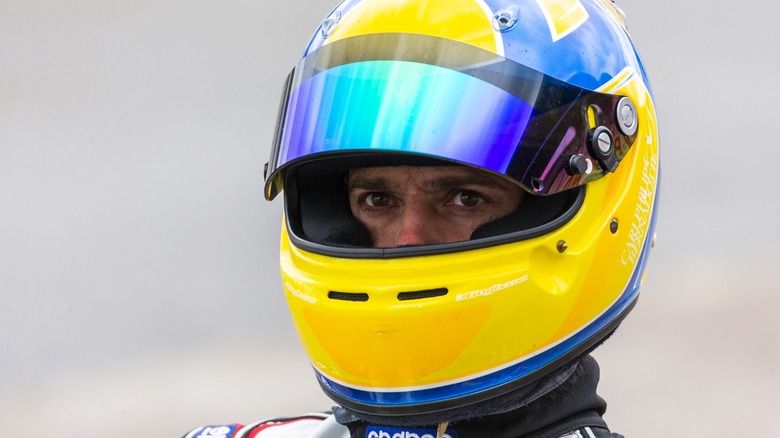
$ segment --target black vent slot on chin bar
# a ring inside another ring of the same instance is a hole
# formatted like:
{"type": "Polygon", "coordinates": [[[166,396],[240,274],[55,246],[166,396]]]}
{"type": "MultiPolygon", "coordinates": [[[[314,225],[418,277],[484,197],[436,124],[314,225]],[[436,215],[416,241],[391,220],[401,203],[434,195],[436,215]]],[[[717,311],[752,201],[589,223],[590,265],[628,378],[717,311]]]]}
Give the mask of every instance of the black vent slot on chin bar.
{"type": "Polygon", "coordinates": [[[344,292],[330,291],[328,294],[328,298],[336,300],[348,301],[357,302],[365,302],[369,300],[369,295],[366,293],[356,293],[344,292]]]}
{"type": "Polygon", "coordinates": [[[449,289],[443,288],[434,289],[410,292],[403,292],[399,293],[397,297],[399,301],[404,301],[421,299],[438,297],[447,295],[449,289]]]}

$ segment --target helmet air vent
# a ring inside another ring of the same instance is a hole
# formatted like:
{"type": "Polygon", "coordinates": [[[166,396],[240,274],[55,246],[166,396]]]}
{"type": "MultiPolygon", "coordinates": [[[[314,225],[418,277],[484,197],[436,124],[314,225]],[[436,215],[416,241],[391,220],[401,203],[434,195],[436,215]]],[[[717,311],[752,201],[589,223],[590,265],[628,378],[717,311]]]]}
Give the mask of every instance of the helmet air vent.
{"type": "Polygon", "coordinates": [[[339,23],[341,19],[341,12],[337,9],[332,15],[322,22],[321,27],[321,33],[324,38],[328,38],[339,23]]]}
{"type": "Polygon", "coordinates": [[[437,297],[444,296],[448,294],[448,289],[444,288],[439,288],[437,289],[425,290],[410,292],[403,292],[399,293],[397,297],[399,301],[405,301],[437,297]]]}
{"type": "Polygon", "coordinates": [[[343,292],[331,291],[327,294],[329,299],[345,301],[360,302],[367,302],[369,299],[369,295],[366,293],[359,293],[343,292]]]}
{"type": "Polygon", "coordinates": [[[519,7],[515,5],[511,5],[495,12],[493,24],[494,29],[504,33],[514,29],[519,19],[520,13],[519,7]]]}

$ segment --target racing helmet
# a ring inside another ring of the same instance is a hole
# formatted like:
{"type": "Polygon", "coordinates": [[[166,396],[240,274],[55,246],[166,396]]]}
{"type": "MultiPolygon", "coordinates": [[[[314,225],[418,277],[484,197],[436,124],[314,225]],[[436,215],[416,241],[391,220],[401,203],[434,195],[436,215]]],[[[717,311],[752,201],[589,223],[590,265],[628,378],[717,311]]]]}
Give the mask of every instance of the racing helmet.
{"type": "Polygon", "coordinates": [[[265,197],[270,200],[284,192],[285,216],[280,248],[282,284],[292,319],[320,384],[328,396],[344,407],[367,415],[398,416],[465,409],[535,383],[589,352],[614,331],[636,302],[654,237],[659,177],[658,131],[650,84],[624,23],[624,14],[609,0],[345,0],[331,12],[316,31],[302,57],[285,82],[271,157],[266,167],[265,197]],[[375,165],[466,165],[510,180],[528,193],[516,212],[479,227],[468,241],[374,249],[366,231],[350,212],[345,176],[350,169],[375,165]]]}

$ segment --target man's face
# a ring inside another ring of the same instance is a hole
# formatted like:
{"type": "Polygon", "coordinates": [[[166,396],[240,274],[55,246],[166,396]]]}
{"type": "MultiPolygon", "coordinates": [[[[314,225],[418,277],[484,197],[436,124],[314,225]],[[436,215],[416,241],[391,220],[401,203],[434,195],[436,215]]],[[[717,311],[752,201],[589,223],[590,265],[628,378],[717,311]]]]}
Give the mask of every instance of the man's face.
{"type": "Polygon", "coordinates": [[[358,168],[350,171],[348,181],[349,197],[352,213],[368,230],[374,247],[388,248],[409,245],[448,243],[469,240],[474,230],[486,223],[504,216],[516,210],[522,201],[524,192],[516,185],[502,178],[476,169],[454,165],[425,167],[419,166],[394,166],[358,168]]]}

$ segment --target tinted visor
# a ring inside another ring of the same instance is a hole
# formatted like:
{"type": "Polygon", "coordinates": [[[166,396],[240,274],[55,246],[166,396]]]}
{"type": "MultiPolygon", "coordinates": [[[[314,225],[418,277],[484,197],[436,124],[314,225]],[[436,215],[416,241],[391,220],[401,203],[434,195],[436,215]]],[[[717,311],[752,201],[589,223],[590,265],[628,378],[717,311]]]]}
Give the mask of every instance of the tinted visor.
{"type": "Polygon", "coordinates": [[[267,170],[266,197],[272,199],[282,189],[285,169],[294,164],[342,153],[379,152],[407,153],[438,158],[483,169],[509,177],[531,193],[551,194],[584,184],[614,170],[634,140],[636,128],[627,135],[617,122],[618,109],[628,99],[578,88],[490,52],[459,42],[421,35],[401,34],[375,34],[340,40],[322,47],[304,58],[292,72],[285,87],[272,154],[267,170]]]}

